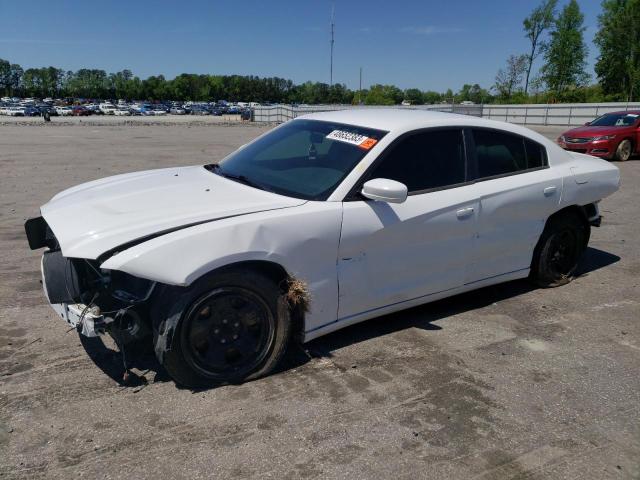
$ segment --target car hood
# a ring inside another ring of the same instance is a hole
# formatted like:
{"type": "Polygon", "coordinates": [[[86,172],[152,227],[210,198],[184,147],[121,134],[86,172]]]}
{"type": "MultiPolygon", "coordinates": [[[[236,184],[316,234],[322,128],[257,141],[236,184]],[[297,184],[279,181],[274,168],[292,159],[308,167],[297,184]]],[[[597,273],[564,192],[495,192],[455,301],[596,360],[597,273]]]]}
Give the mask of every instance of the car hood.
{"type": "Polygon", "coordinates": [[[596,126],[586,126],[577,128],[568,131],[563,134],[566,137],[571,137],[582,138],[593,137],[603,135],[608,135],[625,133],[628,129],[624,127],[596,126]]]}
{"type": "Polygon", "coordinates": [[[42,215],[58,240],[63,254],[68,257],[96,259],[104,253],[126,244],[192,225],[229,217],[269,210],[292,207],[303,204],[304,200],[279,195],[254,188],[222,177],[207,170],[201,166],[146,171],[115,176],[83,184],[61,192],[41,208],[42,215]]]}

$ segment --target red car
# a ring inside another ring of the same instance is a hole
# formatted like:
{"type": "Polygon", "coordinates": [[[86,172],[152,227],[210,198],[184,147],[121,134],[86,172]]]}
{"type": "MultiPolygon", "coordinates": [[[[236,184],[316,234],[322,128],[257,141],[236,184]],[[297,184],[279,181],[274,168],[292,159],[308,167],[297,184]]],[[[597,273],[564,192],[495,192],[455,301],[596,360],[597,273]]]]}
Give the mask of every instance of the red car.
{"type": "Polygon", "coordinates": [[[569,130],[561,135],[556,142],[563,148],[567,150],[620,161],[626,161],[635,153],[640,153],[640,111],[623,111],[607,113],[580,127],[569,130]]]}
{"type": "Polygon", "coordinates": [[[91,115],[92,112],[85,107],[83,106],[74,106],[72,110],[72,115],[75,116],[87,116],[91,115]]]}

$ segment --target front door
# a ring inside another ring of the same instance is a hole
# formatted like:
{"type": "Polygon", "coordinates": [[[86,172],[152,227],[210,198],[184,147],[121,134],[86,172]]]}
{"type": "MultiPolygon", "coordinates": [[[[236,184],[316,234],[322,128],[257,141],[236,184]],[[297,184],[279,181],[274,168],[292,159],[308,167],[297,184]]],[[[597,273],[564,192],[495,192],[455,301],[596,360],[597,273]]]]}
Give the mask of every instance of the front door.
{"type": "Polygon", "coordinates": [[[408,186],[409,196],[403,204],[397,204],[361,199],[344,202],[342,227],[338,259],[339,305],[338,317],[342,320],[363,313],[459,287],[465,282],[467,264],[473,259],[472,247],[479,207],[479,203],[473,185],[467,183],[467,169],[464,137],[461,129],[428,129],[411,134],[395,142],[364,179],[387,178],[401,182],[408,186]]]}

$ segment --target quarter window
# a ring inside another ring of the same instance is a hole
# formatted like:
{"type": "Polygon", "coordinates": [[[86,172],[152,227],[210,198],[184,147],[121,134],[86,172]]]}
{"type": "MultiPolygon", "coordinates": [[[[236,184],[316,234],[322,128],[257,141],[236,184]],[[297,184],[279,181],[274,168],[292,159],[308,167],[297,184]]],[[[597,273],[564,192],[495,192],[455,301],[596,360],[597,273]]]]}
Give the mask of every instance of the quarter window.
{"type": "Polygon", "coordinates": [[[543,146],[521,136],[490,130],[473,130],[473,136],[475,145],[478,168],[478,178],[484,178],[511,174],[531,169],[539,168],[546,165],[546,153],[543,146]]]}
{"type": "Polygon", "coordinates": [[[369,178],[385,178],[398,181],[406,185],[410,193],[445,187],[466,182],[466,165],[463,135],[460,129],[439,130],[425,131],[411,135],[401,140],[391,150],[374,169],[369,178]]]}

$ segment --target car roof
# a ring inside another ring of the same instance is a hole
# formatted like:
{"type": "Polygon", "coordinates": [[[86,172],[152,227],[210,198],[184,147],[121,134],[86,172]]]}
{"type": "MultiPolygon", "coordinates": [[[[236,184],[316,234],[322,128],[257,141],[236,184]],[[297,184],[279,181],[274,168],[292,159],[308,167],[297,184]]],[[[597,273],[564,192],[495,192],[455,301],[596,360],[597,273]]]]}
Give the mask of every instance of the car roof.
{"type": "Polygon", "coordinates": [[[327,121],[400,133],[421,128],[455,126],[481,127],[498,129],[534,138],[543,143],[547,143],[543,136],[527,128],[515,124],[487,119],[475,116],[418,109],[402,108],[357,108],[344,110],[321,112],[304,115],[296,118],[312,120],[327,121]]]}
{"type": "Polygon", "coordinates": [[[629,114],[634,115],[640,115],[640,110],[625,110],[623,111],[607,112],[602,114],[602,115],[606,115],[610,114],[617,115],[629,114]]]}

